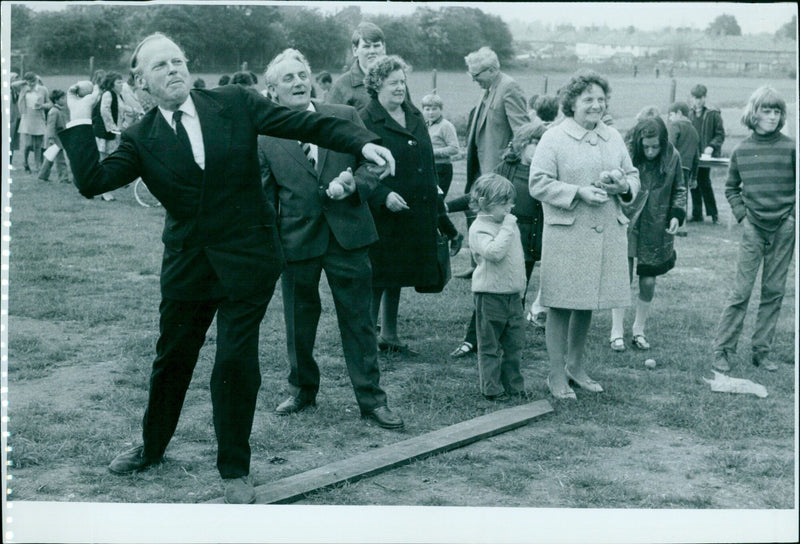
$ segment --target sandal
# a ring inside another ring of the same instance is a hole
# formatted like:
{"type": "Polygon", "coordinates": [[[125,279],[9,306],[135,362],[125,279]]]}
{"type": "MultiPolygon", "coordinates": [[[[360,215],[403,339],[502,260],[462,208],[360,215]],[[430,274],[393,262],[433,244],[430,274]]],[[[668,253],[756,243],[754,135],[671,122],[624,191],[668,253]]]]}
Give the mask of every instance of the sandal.
{"type": "Polygon", "coordinates": [[[622,352],[626,349],[623,337],[617,337],[610,340],[610,346],[613,351],[622,352]]]}
{"type": "Polygon", "coordinates": [[[449,355],[454,358],[462,358],[476,351],[474,346],[471,343],[464,341],[455,349],[449,355]]]}
{"type": "Polygon", "coordinates": [[[642,334],[638,334],[633,336],[632,341],[632,345],[637,348],[641,350],[649,350],[651,346],[647,341],[645,336],[642,334]]]}

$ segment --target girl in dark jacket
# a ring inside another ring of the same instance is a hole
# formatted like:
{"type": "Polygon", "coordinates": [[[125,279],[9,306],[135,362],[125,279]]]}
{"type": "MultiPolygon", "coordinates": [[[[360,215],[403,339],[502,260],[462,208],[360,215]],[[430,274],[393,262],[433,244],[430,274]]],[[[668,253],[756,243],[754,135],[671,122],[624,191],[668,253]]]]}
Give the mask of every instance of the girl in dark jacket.
{"type": "MultiPolygon", "coordinates": [[[[636,314],[632,329],[632,345],[638,349],[647,350],[650,346],[644,334],[645,323],[655,291],[656,276],[663,275],[675,266],[676,255],[673,245],[675,233],[685,218],[687,186],[683,176],[679,154],[668,140],[667,127],[660,117],[642,119],[634,128],[629,145],[629,150],[633,164],[640,172],[641,190],[629,207],[630,222],[628,236],[628,251],[629,271],[632,280],[634,259],[636,259],[636,273],[639,278],[639,296],[636,303],[636,314]]],[[[622,352],[625,348],[623,337],[624,309],[612,309],[611,349],[622,352]]]]}

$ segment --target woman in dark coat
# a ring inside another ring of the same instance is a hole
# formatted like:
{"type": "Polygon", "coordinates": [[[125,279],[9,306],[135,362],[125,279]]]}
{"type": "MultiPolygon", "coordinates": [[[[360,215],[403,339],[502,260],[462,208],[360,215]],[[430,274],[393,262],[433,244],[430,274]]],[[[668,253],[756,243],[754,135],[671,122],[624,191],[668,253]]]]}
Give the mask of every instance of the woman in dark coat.
{"type": "MultiPolygon", "coordinates": [[[[645,351],[651,347],[644,334],[645,323],[654,294],[656,277],[667,273],[675,264],[674,236],[684,219],[687,200],[687,184],[684,178],[679,154],[669,141],[667,128],[661,117],[643,118],[634,128],[628,145],[633,164],[639,171],[641,190],[628,208],[631,218],[628,235],[628,254],[629,272],[632,279],[634,259],[636,259],[636,273],[639,278],[639,296],[636,302],[636,315],[632,328],[632,346],[645,351]]],[[[624,351],[623,330],[624,308],[612,310],[611,348],[615,351],[624,351]]]]}
{"type": "Polygon", "coordinates": [[[435,284],[438,279],[436,248],[437,210],[437,180],[435,172],[433,151],[427,128],[421,113],[407,98],[406,77],[407,66],[399,56],[389,56],[376,60],[365,77],[365,85],[371,99],[361,116],[367,128],[382,138],[382,145],[391,150],[396,162],[396,175],[385,177],[370,198],[370,205],[380,239],[370,250],[373,273],[373,290],[372,311],[375,322],[381,310],[381,332],[378,341],[380,350],[413,354],[399,339],[397,332],[397,318],[401,287],[423,287],[435,284]]]}

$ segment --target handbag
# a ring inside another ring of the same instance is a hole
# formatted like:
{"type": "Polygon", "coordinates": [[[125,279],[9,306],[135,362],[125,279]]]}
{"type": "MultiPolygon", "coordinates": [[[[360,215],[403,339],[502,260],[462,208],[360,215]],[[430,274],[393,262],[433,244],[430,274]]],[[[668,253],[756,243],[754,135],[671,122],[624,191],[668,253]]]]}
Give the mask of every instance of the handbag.
{"type": "Polygon", "coordinates": [[[450,253],[448,239],[442,234],[437,232],[436,250],[437,256],[438,280],[435,284],[415,287],[416,292],[423,293],[440,293],[451,278],[451,274],[450,253]]]}

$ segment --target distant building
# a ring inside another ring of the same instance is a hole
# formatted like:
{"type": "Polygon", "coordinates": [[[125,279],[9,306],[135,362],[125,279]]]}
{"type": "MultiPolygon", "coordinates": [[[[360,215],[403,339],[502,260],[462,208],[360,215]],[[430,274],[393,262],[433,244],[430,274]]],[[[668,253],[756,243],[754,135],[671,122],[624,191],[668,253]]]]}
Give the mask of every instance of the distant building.
{"type": "Polygon", "coordinates": [[[770,36],[707,36],[691,44],[692,54],[688,61],[689,68],[712,70],[721,70],[757,73],[774,71],[795,66],[797,61],[797,42],[790,40],[776,40],[770,36]]]}
{"type": "Polygon", "coordinates": [[[614,30],[604,28],[592,31],[580,30],[537,32],[534,38],[518,40],[517,44],[521,53],[520,58],[531,59],[563,58],[574,56],[582,63],[614,63],[625,67],[646,60],[650,60],[665,68],[686,67],[699,70],[750,73],[785,71],[792,69],[797,64],[797,42],[789,39],[778,40],[772,35],[710,36],[701,31],[689,31],[682,29],[678,31],[652,32],[614,30]]]}

